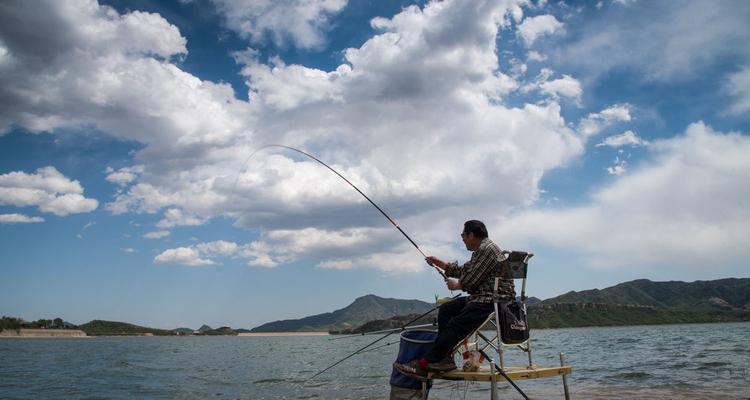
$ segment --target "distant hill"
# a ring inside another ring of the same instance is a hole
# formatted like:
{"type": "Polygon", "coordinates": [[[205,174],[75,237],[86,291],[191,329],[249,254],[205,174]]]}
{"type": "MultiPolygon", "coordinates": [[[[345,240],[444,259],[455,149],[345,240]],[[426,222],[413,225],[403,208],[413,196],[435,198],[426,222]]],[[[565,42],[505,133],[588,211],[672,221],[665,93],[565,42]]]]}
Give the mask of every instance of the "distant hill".
{"type": "MultiPolygon", "coordinates": [[[[542,302],[542,300],[536,297],[528,297],[526,300],[526,304],[529,305],[533,305],[538,304],[542,302]]],[[[518,297],[520,297],[519,295],[518,297]]]]}
{"type": "Polygon", "coordinates": [[[230,336],[234,336],[238,334],[236,331],[229,327],[226,326],[215,329],[206,330],[202,332],[204,335],[215,336],[221,336],[221,335],[225,336],[229,335],[230,336]]]}
{"type": "Polygon", "coordinates": [[[587,290],[578,292],[574,291],[528,306],[529,325],[533,328],[545,328],[650,324],[693,323],[741,321],[750,320],[750,279],[729,278],[719,280],[687,282],[678,281],[658,282],[642,279],[622,283],[608,288],[587,290]]]}
{"type": "MultiPolygon", "coordinates": [[[[675,281],[665,282],[656,282],[644,279],[627,282],[603,289],[594,289],[577,292],[573,291],[544,301],[532,296],[527,299],[529,325],[535,329],[569,327],[691,323],[750,321],[750,279],[729,278],[720,280],[688,282],[675,281]]],[[[375,319],[359,326],[338,333],[359,333],[400,327],[417,315],[400,315],[395,317],[375,319]]],[[[431,322],[431,316],[414,323],[414,325],[431,322]]]]}
{"type": "Polygon", "coordinates": [[[94,320],[79,326],[78,328],[90,336],[100,336],[104,335],[108,336],[113,335],[136,335],[151,334],[157,336],[164,336],[174,334],[170,331],[145,327],[122,322],[98,320],[94,320]]]}
{"type": "Polygon", "coordinates": [[[657,308],[646,306],[623,305],[588,303],[555,303],[553,304],[540,304],[528,307],[528,318],[529,326],[534,329],[597,326],[615,326],[696,323],[729,322],[746,321],[750,320],[750,312],[719,312],[692,311],[670,308],[657,308]]]}
{"type": "Polygon", "coordinates": [[[379,297],[374,295],[368,295],[357,298],[350,306],[328,313],[320,314],[298,319],[293,319],[270,322],[251,329],[252,332],[279,332],[302,331],[337,331],[351,329],[370,321],[380,319],[384,319],[399,315],[424,313],[435,306],[431,304],[417,300],[403,300],[379,297]]]}
{"type": "Polygon", "coordinates": [[[666,309],[693,311],[750,311],[750,278],[730,278],[710,281],[683,282],[679,281],[658,282],[642,279],[627,282],[603,289],[594,289],[577,292],[573,291],[543,301],[542,304],[568,303],[580,302],[602,304],[637,305],[666,309]]]}

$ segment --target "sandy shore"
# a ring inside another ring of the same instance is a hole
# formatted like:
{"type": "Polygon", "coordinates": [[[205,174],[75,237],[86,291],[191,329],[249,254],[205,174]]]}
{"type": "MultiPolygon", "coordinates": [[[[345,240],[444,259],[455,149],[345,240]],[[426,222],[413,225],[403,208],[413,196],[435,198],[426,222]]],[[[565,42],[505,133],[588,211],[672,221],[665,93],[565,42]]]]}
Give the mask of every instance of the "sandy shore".
{"type": "Polygon", "coordinates": [[[24,328],[19,330],[11,329],[5,329],[0,332],[0,338],[87,338],[86,333],[80,330],[60,329],[28,329],[24,328]]]}
{"type": "Polygon", "coordinates": [[[257,337],[263,337],[292,336],[327,336],[330,334],[327,332],[254,332],[252,333],[239,333],[238,336],[257,337]]]}

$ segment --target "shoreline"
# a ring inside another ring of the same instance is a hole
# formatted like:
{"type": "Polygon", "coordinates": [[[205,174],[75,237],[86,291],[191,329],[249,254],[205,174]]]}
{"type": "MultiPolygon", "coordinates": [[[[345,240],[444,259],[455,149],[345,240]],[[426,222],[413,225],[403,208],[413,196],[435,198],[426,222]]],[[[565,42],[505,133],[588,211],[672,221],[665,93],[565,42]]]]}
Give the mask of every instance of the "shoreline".
{"type": "Polygon", "coordinates": [[[22,328],[20,329],[5,329],[0,332],[0,339],[28,338],[37,339],[46,339],[51,338],[58,339],[81,338],[90,338],[83,330],[63,329],[40,329],[22,328]]]}

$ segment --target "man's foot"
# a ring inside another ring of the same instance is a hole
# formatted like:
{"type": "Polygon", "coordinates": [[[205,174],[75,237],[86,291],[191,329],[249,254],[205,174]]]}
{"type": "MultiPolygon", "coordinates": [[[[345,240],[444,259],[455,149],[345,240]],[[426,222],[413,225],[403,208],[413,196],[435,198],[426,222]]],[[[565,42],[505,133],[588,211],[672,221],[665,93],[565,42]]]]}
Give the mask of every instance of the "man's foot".
{"type": "Polygon", "coordinates": [[[410,377],[423,381],[427,380],[427,375],[428,371],[420,365],[419,360],[413,360],[406,363],[394,363],[393,367],[401,373],[410,377]]]}
{"type": "Polygon", "coordinates": [[[446,372],[451,371],[457,369],[454,359],[452,354],[451,354],[436,362],[432,363],[428,363],[426,369],[431,372],[446,372]]]}

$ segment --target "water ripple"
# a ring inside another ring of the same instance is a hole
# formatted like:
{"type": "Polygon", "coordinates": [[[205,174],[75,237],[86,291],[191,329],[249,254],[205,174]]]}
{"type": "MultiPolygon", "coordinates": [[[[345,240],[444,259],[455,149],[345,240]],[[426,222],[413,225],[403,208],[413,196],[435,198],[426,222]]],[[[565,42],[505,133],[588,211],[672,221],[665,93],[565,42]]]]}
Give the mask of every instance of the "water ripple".
{"type": "MultiPolygon", "coordinates": [[[[304,380],[376,338],[365,337],[334,345],[323,337],[154,337],[150,338],[96,338],[88,340],[0,340],[0,398],[43,399],[129,399],[133,398],[180,399],[381,399],[387,396],[391,366],[398,348],[394,346],[356,356],[309,382],[304,380]]],[[[534,363],[541,366],[559,366],[558,352],[565,352],[567,360],[574,368],[570,381],[573,397],[588,399],[668,399],[750,398],[750,350],[745,342],[750,323],[713,325],[684,325],[534,330],[532,336],[534,363]]],[[[433,387],[429,399],[487,399],[487,384],[439,381],[433,387]]],[[[522,380],[518,384],[534,398],[559,398],[562,394],[561,379],[522,380]]],[[[527,365],[525,353],[512,349],[506,352],[506,365],[527,365]]],[[[517,394],[509,385],[500,385],[502,397],[513,397],[517,394]]]]}

